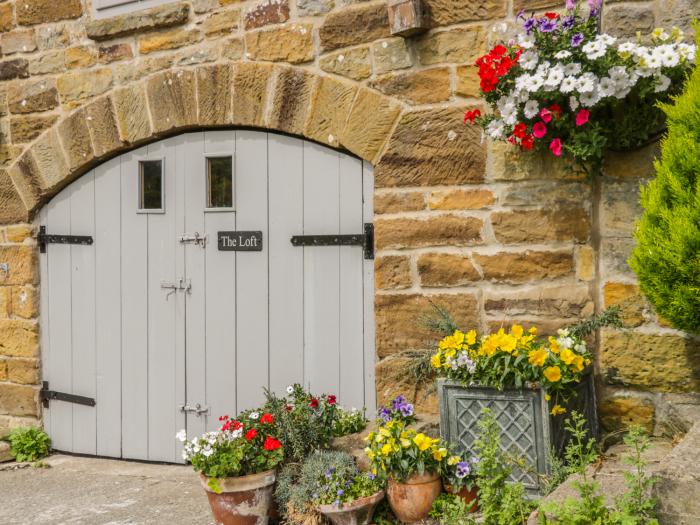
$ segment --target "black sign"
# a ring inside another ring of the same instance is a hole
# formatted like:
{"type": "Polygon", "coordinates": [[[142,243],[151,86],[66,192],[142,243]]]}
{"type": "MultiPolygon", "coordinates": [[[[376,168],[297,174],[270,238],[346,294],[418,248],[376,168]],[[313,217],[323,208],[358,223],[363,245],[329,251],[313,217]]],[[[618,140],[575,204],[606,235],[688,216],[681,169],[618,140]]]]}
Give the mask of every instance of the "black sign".
{"type": "Polygon", "coordinates": [[[263,247],[263,237],[261,231],[224,231],[218,233],[218,249],[221,251],[262,251],[263,247]]]}

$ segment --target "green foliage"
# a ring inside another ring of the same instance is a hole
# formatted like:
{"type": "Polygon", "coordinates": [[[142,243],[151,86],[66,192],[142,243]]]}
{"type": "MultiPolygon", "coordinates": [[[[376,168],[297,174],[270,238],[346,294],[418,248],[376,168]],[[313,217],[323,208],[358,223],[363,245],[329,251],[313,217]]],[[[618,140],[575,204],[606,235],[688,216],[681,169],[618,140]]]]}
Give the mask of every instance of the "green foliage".
{"type": "Polygon", "coordinates": [[[556,453],[555,449],[551,447],[547,454],[547,460],[550,467],[550,474],[541,476],[541,480],[543,488],[542,491],[545,496],[551,493],[569,477],[572,473],[570,468],[556,453]]]}
{"type": "Polygon", "coordinates": [[[639,279],[641,289],[659,314],[671,322],[674,327],[692,333],[700,333],[700,69],[696,68],[686,85],[685,91],[670,103],[661,106],[667,116],[668,133],[662,144],[661,159],[655,163],[656,177],[641,192],[641,202],[644,212],[637,224],[635,235],[636,245],[629,262],[639,279]]]}
{"type": "Polygon", "coordinates": [[[334,435],[334,431],[338,414],[338,408],[335,401],[335,396],[329,395],[316,396],[306,391],[298,384],[289,387],[289,395],[285,397],[278,397],[271,391],[265,390],[266,400],[264,410],[272,414],[275,420],[277,435],[284,445],[285,456],[290,462],[299,463],[312,452],[328,448],[334,435]]]}
{"type": "Polygon", "coordinates": [[[521,525],[527,521],[532,505],[525,497],[523,483],[510,483],[506,481],[513,470],[501,450],[500,430],[495,416],[491,410],[485,408],[478,423],[480,431],[479,437],[475,442],[475,447],[479,455],[477,470],[479,481],[479,507],[483,517],[483,525],[521,525]]]}
{"type": "Polygon", "coordinates": [[[296,510],[301,511],[307,509],[318,496],[319,479],[325,476],[326,472],[332,470],[344,472],[356,471],[354,458],[347,453],[336,451],[320,451],[310,455],[301,463],[289,463],[284,465],[277,478],[275,493],[275,498],[280,509],[288,509],[288,503],[296,510]]]}
{"type": "Polygon", "coordinates": [[[43,430],[32,427],[27,428],[19,428],[12,430],[6,439],[10,444],[10,454],[19,462],[34,462],[48,455],[51,445],[51,441],[49,437],[43,430]]]}
{"type": "Polygon", "coordinates": [[[431,301],[430,302],[433,311],[423,314],[420,319],[420,324],[425,328],[438,335],[445,336],[453,334],[459,327],[449,312],[446,308],[431,301]]]}
{"type": "Polygon", "coordinates": [[[365,408],[361,411],[356,409],[349,410],[339,406],[337,409],[337,417],[333,429],[333,436],[340,437],[350,434],[361,432],[365,428],[368,421],[365,415],[365,408]]]}
{"type": "Polygon", "coordinates": [[[447,493],[443,493],[436,499],[430,512],[429,517],[436,521],[440,525],[472,525],[476,523],[470,512],[471,504],[466,504],[459,496],[447,493]]]}
{"type": "Polygon", "coordinates": [[[568,328],[570,336],[575,338],[584,339],[601,328],[608,327],[620,329],[624,326],[621,317],[621,309],[617,306],[607,307],[601,314],[595,314],[568,328]]]}

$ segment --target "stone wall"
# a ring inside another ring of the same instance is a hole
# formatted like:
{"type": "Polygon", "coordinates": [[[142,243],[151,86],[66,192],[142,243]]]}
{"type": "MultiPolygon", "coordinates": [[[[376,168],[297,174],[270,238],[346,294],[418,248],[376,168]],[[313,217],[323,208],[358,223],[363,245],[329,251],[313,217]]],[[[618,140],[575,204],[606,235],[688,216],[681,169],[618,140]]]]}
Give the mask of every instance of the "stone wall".
{"type": "MultiPolygon", "coordinates": [[[[700,351],[696,343],[664,325],[641,298],[625,260],[630,250],[638,184],[650,175],[653,150],[610,158],[604,179],[591,182],[585,175],[566,171],[552,158],[522,157],[504,146],[482,143],[479,133],[460,122],[465,108],[479,106],[477,77],[471,63],[494,41],[512,29],[518,10],[558,7],[564,2],[547,0],[426,0],[431,30],[405,39],[390,36],[385,0],[183,0],[107,20],[91,20],[91,0],[0,0],[0,224],[12,224],[0,236],[0,261],[10,264],[7,274],[0,273],[0,429],[36,416],[37,367],[36,255],[25,225],[51,196],[94,165],[134,146],[191,128],[242,125],[284,131],[347,150],[375,164],[376,283],[377,377],[380,402],[400,390],[412,390],[422,408],[435,411],[435,402],[424,386],[398,382],[392,373],[406,358],[396,356],[405,350],[432,347],[435,339],[416,321],[435,304],[445,305],[462,325],[487,330],[516,321],[540,326],[545,334],[613,303],[622,305],[630,331],[601,334],[597,361],[603,422],[609,430],[635,419],[670,434],[681,419],[674,404],[693,410],[700,381],[700,351]]],[[[700,11],[696,0],[606,2],[604,21],[605,29],[624,36],[674,23],[686,26],[700,11]]]]}

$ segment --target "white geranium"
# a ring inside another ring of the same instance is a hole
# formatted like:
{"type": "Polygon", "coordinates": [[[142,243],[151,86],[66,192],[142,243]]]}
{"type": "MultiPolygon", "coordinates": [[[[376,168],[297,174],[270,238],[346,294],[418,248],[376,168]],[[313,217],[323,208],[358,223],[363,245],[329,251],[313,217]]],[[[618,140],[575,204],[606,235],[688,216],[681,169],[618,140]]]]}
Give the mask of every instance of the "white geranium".
{"type": "Polygon", "coordinates": [[[525,70],[528,71],[532,70],[536,68],[539,60],[539,56],[537,52],[531,51],[526,51],[522,53],[519,62],[520,66],[525,70]]]}
{"type": "Polygon", "coordinates": [[[538,101],[534,100],[529,100],[524,107],[524,113],[526,118],[530,119],[536,117],[539,113],[539,105],[538,101]]]}

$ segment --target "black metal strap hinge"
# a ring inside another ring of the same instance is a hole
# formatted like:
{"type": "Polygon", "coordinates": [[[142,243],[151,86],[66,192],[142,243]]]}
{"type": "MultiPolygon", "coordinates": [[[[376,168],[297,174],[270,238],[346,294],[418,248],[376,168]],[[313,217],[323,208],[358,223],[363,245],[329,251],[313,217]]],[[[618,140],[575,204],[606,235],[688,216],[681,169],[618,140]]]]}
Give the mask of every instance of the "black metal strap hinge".
{"type": "Polygon", "coordinates": [[[50,399],[88,406],[95,406],[96,402],[95,399],[82,396],[49,390],[49,383],[46,381],[42,381],[42,388],[40,391],[40,399],[44,407],[48,408],[50,399]]]}
{"type": "Polygon", "coordinates": [[[46,226],[40,226],[39,232],[37,236],[37,240],[41,253],[46,253],[46,244],[50,243],[59,244],[69,244],[92,245],[94,241],[92,236],[59,235],[51,234],[46,234],[46,226]]]}
{"type": "Polygon", "coordinates": [[[297,246],[308,246],[312,247],[321,246],[363,246],[364,258],[369,260],[374,259],[374,225],[371,223],[364,223],[364,234],[320,235],[298,235],[291,238],[292,245],[297,246]]]}

